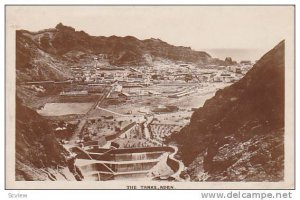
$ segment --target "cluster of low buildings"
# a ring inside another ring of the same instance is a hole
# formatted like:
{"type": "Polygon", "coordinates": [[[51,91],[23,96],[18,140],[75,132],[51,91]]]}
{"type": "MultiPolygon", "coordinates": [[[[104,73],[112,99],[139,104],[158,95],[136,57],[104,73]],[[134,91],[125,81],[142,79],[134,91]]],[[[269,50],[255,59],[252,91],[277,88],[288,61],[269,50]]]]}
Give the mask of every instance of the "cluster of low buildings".
{"type": "MultiPolygon", "coordinates": [[[[198,67],[191,63],[181,63],[177,64],[171,63],[156,63],[152,66],[143,66],[135,67],[131,66],[123,67],[105,66],[98,61],[100,60],[93,60],[91,65],[86,65],[79,67],[71,67],[73,75],[73,82],[83,83],[89,85],[114,85],[112,91],[107,98],[113,99],[122,98],[126,99],[131,96],[160,95],[159,91],[150,91],[141,89],[151,85],[168,84],[188,84],[208,83],[221,82],[228,83],[235,82],[242,78],[252,66],[251,61],[242,61],[237,64],[229,66],[212,66],[198,67]]],[[[62,92],[61,95],[86,95],[86,91],[71,91],[69,92],[62,92]]],[[[176,98],[186,95],[194,90],[189,90],[175,95],[176,98]]]]}
{"type": "Polygon", "coordinates": [[[218,82],[222,81],[227,82],[232,82],[239,79],[251,68],[252,64],[250,61],[242,61],[241,63],[230,66],[218,66],[205,68],[205,67],[200,68],[195,66],[192,64],[172,64],[168,66],[163,65],[161,66],[118,67],[100,67],[96,65],[87,65],[80,67],[73,67],[71,68],[73,75],[75,81],[89,83],[109,84],[118,81],[125,87],[145,86],[162,83],[171,82],[185,83],[186,82],[218,82]]]}

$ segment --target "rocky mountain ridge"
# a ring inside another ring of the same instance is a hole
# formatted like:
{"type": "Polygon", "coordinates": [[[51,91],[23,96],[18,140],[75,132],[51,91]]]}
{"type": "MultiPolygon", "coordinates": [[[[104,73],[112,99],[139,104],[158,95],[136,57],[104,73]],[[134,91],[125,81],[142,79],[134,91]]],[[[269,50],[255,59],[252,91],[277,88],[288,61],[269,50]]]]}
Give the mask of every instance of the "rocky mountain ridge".
{"type": "Polygon", "coordinates": [[[71,74],[70,67],[80,65],[83,58],[88,57],[92,58],[96,56],[101,56],[105,57],[109,65],[114,66],[130,66],[151,65],[151,60],[155,60],[156,58],[168,60],[175,62],[187,62],[196,64],[200,66],[208,64],[218,64],[216,65],[226,64],[227,62],[211,57],[207,52],[192,50],[190,47],[174,46],[158,39],[151,38],[151,39],[140,40],[132,36],[121,37],[115,36],[106,37],[102,36],[91,36],[83,31],[77,31],[73,28],[60,23],[54,28],[44,30],[36,32],[32,32],[25,30],[16,30],[16,57],[17,81],[46,80],[60,80],[70,78],[71,74]]]}
{"type": "Polygon", "coordinates": [[[283,180],[284,158],[284,76],[285,65],[284,58],[284,40],[263,56],[241,80],[221,90],[217,91],[214,97],[206,101],[204,106],[194,112],[189,125],[183,128],[179,134],[173,136],[171,140],[176,141],[180,148],[181,156],[188,168],[187,172],[193,181],[278,181],[283,180]]]}

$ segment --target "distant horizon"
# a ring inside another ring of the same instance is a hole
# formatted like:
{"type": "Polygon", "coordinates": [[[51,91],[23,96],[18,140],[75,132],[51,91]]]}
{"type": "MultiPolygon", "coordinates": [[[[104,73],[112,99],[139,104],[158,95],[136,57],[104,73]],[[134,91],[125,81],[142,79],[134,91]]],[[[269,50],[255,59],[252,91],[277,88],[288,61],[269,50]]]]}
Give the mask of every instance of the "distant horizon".
{"type": "Polygon", "coordinates": [[[239,62],[244,60],[248,60],[254,62],[257,60],[259,60],[264,54],[268,52],[262,49],[253,49],[231,48],[212,48],[202,50],[206,52],[214,58],[218,58],[222,60],[225,60],[226,57],[231,57],[232,59],[233,60],[239,62]]]}

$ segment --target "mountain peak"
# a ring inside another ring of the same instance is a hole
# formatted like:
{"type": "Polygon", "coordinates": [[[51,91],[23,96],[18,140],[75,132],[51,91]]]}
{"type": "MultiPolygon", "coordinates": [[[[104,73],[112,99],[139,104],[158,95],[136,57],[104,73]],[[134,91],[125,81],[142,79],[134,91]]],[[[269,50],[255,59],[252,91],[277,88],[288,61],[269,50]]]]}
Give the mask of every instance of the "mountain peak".
{"type": "Polygon", "coordinates": [[[55,28],[59,30],[65,30],[74,31],[76,30],[72,27],[63,25],[60,21],[59,25],[58,23],[55,28]]]}

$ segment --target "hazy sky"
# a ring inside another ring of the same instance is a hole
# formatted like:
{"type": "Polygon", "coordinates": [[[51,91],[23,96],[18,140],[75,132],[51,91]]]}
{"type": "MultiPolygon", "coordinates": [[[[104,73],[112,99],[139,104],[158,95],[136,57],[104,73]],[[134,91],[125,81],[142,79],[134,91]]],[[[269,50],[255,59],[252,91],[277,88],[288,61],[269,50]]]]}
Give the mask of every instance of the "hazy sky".
{"type": "Polygon", "coordinates": [[[218,6],[154,6],[92,6],[59,6],[44,7],[38,6],[27,6],[23,7],[7,7],[7,25],[11,27],[33,31],[54,27],[60,22],[66,25],[74,27],[77,30],[83,30],[91,35],[100,36],[109,36],[113,35],[122,36],[131,35],[140,39],[155,38],[159,38],[171,44],[176,45],[189,46],[193,49],[197,50],[227,48],[242,49],[258,49],[262,52],[268,51],[280,41],[287,38],[293,27],[293,7],[273,6],[266,7],[266,6],[251,7],[247,6],[242,7],[218,6]]]}

